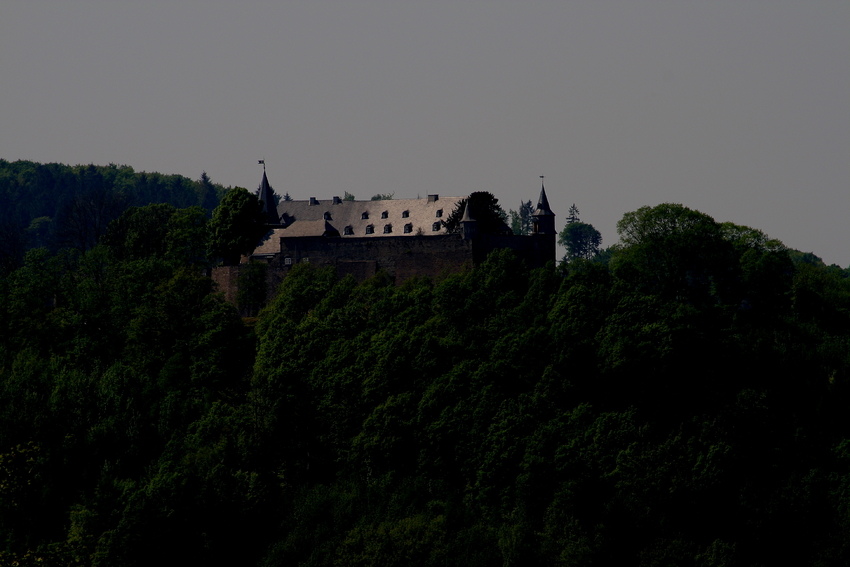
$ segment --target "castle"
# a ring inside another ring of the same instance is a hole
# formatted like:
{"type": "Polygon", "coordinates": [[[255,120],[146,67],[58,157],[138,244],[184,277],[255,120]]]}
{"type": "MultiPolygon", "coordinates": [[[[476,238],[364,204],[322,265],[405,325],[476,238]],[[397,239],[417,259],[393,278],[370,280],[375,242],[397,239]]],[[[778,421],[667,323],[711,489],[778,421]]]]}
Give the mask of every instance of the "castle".
{"type": "Polygon", "coordinates": [[[435,277],[441,274],[454,272],[483,261],[492,250],[505,248],[513,250],[531,267],[541,267],[555,259],[556,245],[555,215],[550,209],[545,189],[542,185],[533,218],[533,232],[527,236],[513,235],[510,229],[502,223],[502,230],[479,230],[474,209],[465,197],[447,197],[433,194],[421,199],[397,199],[364,201],[346,200],[336,196],[329,200],[281,200],[275,207],[276,199],[264,170],[257,196],[262,202],[270,232],[249,257],[242,258],[243,265],[217,268],[213,276],[228,299],[235,302],[240,268],[250,261],[267,263],[269,289],[273,291],[293,266],[302,263],[334,267],[340,276],[351,275],[360,282],[382,270],[398,283],[417,276],[435,277]],[[448,232],[444,222],[460,203],[467,201],[459,231],[448,232]]]}

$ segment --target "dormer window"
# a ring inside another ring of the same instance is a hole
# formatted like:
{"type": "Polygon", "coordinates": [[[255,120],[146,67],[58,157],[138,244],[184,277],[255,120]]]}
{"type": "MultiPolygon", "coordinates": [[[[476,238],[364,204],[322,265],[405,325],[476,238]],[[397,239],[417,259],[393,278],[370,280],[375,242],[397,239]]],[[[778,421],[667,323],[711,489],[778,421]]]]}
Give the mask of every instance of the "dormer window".
{"type": "Polygon", "coordinates": [[[438,209],[435,216],[438,218],[441,218],[443,215],[443,209],[438,209]]]}
{"type": "Polygon", "coordinates": [[[383,229],[384,234],[387,234],[392,233],[392,224],[388,224],[384,225],[384,231],[383,229]]]}
{"type": "Polygon", "coordinates": [[[374,232],[374,225],[370,224],[371,225],[367,225],[365,231],[366,234],[373,234],[374,232]]]}
{"type": "Polygon", "coordinates": [[[408,223],[404,225],[404,232],[405,234],[412,233],[413,231],[413,227],[412,223],[408,223]]]}
{"type": "Polygon", "coordinates": [[[402,212],[402,218],[409,218],[409,212],[410,211],[406,210],[402,212]]]}
{"type": "Polygon", "coordinates": [[[344,227],[344,235],[353,235],[353,227],[350,225],[348,225],[344,227]]]}
{"type": "Polygon", "coordinates": [[[383,211],[381,215],[382,220],[383,219],[387,219],[388,217],[388,211],[383,211]]]}
{"type": "Polygon", "coordinates": [[[439,222],[434,222],[432,226],[432,231],[439,231],[441,227],[441,223],[438,221],[439,222]]]}
{"type": "Polygon", "coordinates": [[[323,216],[325,221],[326,220],[328,221],[332,220],[332,217],[330,212],[326,211],[323,216]]]}
{"type": "Polygon", "coordinates": [[[361,215],[361,219],[363,220],[367,220],[369,217],[369,213],[367,212],[363,212],[361,215]]]}

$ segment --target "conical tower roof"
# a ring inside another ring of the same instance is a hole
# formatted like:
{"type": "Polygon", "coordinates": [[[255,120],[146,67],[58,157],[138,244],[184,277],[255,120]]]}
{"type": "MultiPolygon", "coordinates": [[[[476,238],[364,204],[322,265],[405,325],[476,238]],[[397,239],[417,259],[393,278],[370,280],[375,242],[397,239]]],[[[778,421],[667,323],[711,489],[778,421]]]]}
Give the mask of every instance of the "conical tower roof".
{"type": "Polygon", "coordinates": [[[471,201],[468,197],[464,208],[464,212],[460,222],[473,222],[476,220],[473,216],[471,210],[471,201]]]}
{"type": "Polygon", "coordinates": [[[464,212],[460,222],[461,227],[462,237],[465,241],[474,238],[478,231],[478,223],[474,216],[471,197],[467,199],[464,209],[464,212]]]}
{"type": "Polygon", "coordinates": [[[533,216],[555,216],[555,214],[551,211],[548,200],[546,195],[545,188],[541,183],[541,190],[539,198],[537,204],[536,209],[533,213],[533,216]]]}
{"type": "Polygon", "coordinates": [[[280,220],[277,210],[275,197],[273,189],[270,187],[265,170],[264,171],[262,179],[257,195],[262,204],[262,212],[267,218],[267,224],[279,224],[280,220]]]}

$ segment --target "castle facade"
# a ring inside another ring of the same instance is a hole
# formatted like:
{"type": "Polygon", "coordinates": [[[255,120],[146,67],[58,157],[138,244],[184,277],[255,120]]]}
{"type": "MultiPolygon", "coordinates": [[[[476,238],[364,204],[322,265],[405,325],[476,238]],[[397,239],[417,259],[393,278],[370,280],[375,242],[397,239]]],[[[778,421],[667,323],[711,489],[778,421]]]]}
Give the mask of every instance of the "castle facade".
{"type": "MultiPolygon", "coordinates": [[[[508,227],[496,232],[479,230],[474,209],[466,205],[459,230],[448,232],[444,222],[467,197],[448,197],[432,194],[420,199],[401,199],[366,201],[345,200],[335,196],[327,200],[282,200],[275,206],[275,195],[264,172],[257,194],[263,204],[270,232],[249,257],[243,258],[243,262],[265,262],[268,266],[268,286],[272,291],[293,266],[302,263],[334,267],[340,276],[350,274],[360,282],[383,270],[399,284],[412,277],[433,277],[454,272],[483,261],[492,250],[506,248],[513,250],[531,267],[541,267],[555,259],[556,245],[555,215],[551,210],[543,186],[534,212],[532,234],[525,236],[513,235],[508,227]]],[[[213,276],[228,299],[235,302],[240,266],[216,268],[213,276]]]]}

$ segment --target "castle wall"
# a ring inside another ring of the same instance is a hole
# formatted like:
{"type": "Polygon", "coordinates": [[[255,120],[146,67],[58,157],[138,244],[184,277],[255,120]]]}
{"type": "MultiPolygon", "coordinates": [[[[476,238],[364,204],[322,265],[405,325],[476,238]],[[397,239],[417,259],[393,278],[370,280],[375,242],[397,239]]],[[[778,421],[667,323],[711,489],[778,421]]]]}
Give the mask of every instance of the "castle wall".
{"type": "Polygon", "coordinates": [[[531,269],[544,267],[549,262],[556,261],[556,243],[554,235],[505,236],[493,235],[479,235],[474,241],[474,250],[473,261],[477,264],[484,261],[489,253],[497,249],[512,249],[531,269]]]}
{"type": "Polygon", "coordinates": [[[223,293],[226,301],[235,305],[237,302],[238,280],[240,266],[219,266],[212,269],[210,275],[211,279],[215,282],[218,290],[223,293]]]}
{"type": "Polygon", "coordinates": [[[379,270],[384,270],[399,283],[416,276],[433,277],[442,273],[458,271],[473,260],[473,245],[455,235],[440,235],[417,238],[405,237],[360,238],[333,238],[317,237],[281,238],[280,254],[273,260],[273,270],[288,271],[292,265],[304,262],[322,266],[333,265],[340,275],[352,274],[359,282],[372,276],[379,270]]]}
{"type": "MultiPolygon", "coordinates": [[[[492,250],[510,248],[532,268],[542,267],[555,259],[555,237],[551,235],[511,236],[479,235],[468,241],[456,234],[421,237],[342,238],[314,237],[298,237],[280,238],[280,252],[269,258],[256,260],[268,262],[268,298],[273,297],[277,288],[295,264],[308,263],[318,266],[333,266],[341,277],[351,274],[359,283],[373,276],[382,269],[399,284],[413,277],[434,277],[459,271],[466,267],[483,262],[492,250]]],[[[223,266],[212,269],[212,277],[227,300],[236,305],[240,266],[223,266]]]]}

